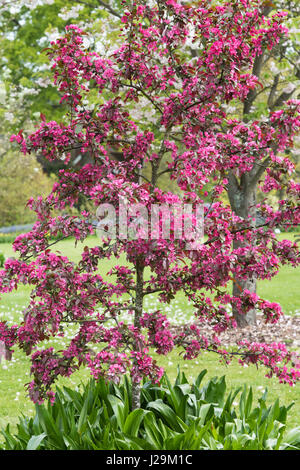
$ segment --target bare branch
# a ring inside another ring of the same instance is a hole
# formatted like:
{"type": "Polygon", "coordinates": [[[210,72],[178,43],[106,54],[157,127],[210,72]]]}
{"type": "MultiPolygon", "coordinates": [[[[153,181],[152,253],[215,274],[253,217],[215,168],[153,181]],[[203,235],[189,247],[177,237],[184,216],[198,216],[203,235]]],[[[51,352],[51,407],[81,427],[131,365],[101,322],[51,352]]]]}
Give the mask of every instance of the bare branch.
{"type": "MultiPolygon", "coordinates": [[[[120,19],[122,16],[114,9],[108,4],[105,2],[101,0],[96,0],[98,4],[114,16],[120,19]]],[[[75,0],[76,2],[87,6],[93,8],[97,8],[97,5],[88,1],[82,0],[75,0]]],[[[71,1],[73,4],[73,0],[68,0],[71,1]]]]}
{"type": "Polygon", "coordinates": [[[269,94],[267,103],[268,103],[269,108],[272,108],[274,104],[274,99],[277,89],[279,81],[280,75],[279,73],[275,75],[271,89],[269,94]]]}
{"type": "MultiPolygon", "coordinates": [[[[80,0],[76,0],[76,2],[90,7],[92,8],[96,8],[96,5],[86,1],[80,0]]],[[[73,3],[73,0],[70,1],[73,3]]]]}
{"type": "Polygon", "coordinates": [[[296,86],[292,91],[286,92],[287,91],[282,91],[282,92],[278,97],[271,108],[271,110],[276,109],[274,108],[280,107],[291,97],[294,92],[296,88],[296,86]]]}
{"type": "Polygon", "coordinates": [[[132,88],[138,91],[145,96],[145,98],[149,100],[155,108],[161,114],[163,113],[162,109],[159,106],[152,98],[150,95],[145,92],[141,86],[137,86],[131,83],[129,84],[122,82],[121,83],[122,86],[132,88]]]}
{"type": "Polygon", "coordinates": [[[104,7],[106,10],[114,16],[120,19],[121,19],[122,15],[121,15],[109,5],[105,2],[101,0],[97,0],[100,6],[104,7]]]}
{"type": "Polygon", "coordinates": [[[269,165],[271,161],[271,157],[267,157],[262,163],[256,164],[260,166],[259,167],[257,171],[251,179],[249,183],[249,188],[253,188],[254,189],[256,185],[266,169],[269,165]]]}
{"type": "MultiPolygon", "coordinates": [[[[248,94],[244,102],[243,113],[243,115],[247,115],[249,113],[253,103],[256,97],[256,93],[255,89],[251,89],[248,94]]],[[[261,54],[256,56],[255,60],[253,65],[252,74],[259,78],[264,62],[264,52],[261,54]]]]}
{"type": "Polygon", "coordinates": [[[163,175],[163,174],[172,172],[174,170],[169,168],[167,169],[166,169],[162,171],[157,174],[157,178],[158,178],[163,175]]]}

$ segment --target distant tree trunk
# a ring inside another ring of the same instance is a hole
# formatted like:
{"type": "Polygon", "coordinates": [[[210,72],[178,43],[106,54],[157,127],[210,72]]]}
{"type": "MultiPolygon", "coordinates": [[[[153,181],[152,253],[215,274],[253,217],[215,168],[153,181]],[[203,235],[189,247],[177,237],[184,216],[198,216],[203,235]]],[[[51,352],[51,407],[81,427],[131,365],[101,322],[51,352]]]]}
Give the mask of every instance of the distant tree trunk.
{"type": "MultiPolygon", "coordinates": [[[[239,185],[235,176],[231,174],[229,185],[228,194],[231,206],[236,215],[244,219],[251,219],[251,226],[256,226],[256,185],[250,185],[248,179],[248,175],[244,175],[241,179],[241,183],[239,185]]],[[[252,293],[256,293],[256,280],[255,275],[243,279],[238,277],[234,278],[233,287],[233,296],[239,297],[243,291],[247,289],[252,293]]],[[[243,314],[238,311],[233,304],[233,314],[237,322],[238,326],[242,328],[247,326],[256,324],[256,309],[250,309],[247,313],[243,314]]],[[[236,249],[243,246],[243,242],[238,241],[233,242],[233,248],[236,249]]]]}

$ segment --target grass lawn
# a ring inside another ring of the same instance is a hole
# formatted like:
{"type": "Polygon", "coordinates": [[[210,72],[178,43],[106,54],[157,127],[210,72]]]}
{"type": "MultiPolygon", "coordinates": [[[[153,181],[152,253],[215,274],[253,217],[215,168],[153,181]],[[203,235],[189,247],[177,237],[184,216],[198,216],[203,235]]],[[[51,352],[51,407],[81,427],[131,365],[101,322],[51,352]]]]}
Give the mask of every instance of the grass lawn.
{"type": "MultiPolygon", "coordinates": [[[[263,376],[267,371],[257,369],[253,366],[244,368],[234,363],[225,367],[213,353],[204,353],[194,361],[183,361],[177,350],[166,357],[157,357],[159,364],[163,366],[171,379],[176,377],[178,363],[188,378],[195,377],[203,368],[208,370],[207,379],[214,376],[226,375],[228,388],[242,385],[246,383],[252,386],[255,396],[259,397],[267,386],[269,393],[269,404],[279,396],[281,404],[287,405],[294,400],[295,404],[291,411],[288,426],[292,427],[299,425],[300,411],[299,395],[300,385],[293,387],[279,384],[276,379],[268,379],[263,376]]],[[[30,360],[20,351],[16,350],[12,361],[1,360],[0,369],[0,429],[10,422],[13,428],[18,421],[18,417],[21,413],[30,414],[34,412],[34,405],[26,396],[24,384],[32,380],[29,374],[30,360]]],[[[258,289],[258,294],[271,301],[280,302],[285,315],[300,315],[300,269],[284,266],[272,281],[259,282],[258,289]]],[[[27,304],[29,298],[30,288],[22,287],[16,292],[2,296],[0,303],[0,320],[7,320],[11,322],[16,322],[23,318],[22,311],[27,304]]],[[[192,314],[192,309],[183,296],[179,295],[165,310],[172,323],[182,324],[189,320],[192,314]]],[[[81,252],[84,245],[95,246],[98,241],[96,237],[90,237],[83,245],[79,243],[76,248],[73,241],[65,240],[57,244],[55,248],[63,254],[76,261],[80,259],[81,252]]],[[[60,380],[59,384],[76,384],[88,377],[88,372],[83,369],[68,379],[60,380]]],[[[0,244],[0,250],[6,257],[13,256],[13,251],[10,244],[0,244]]],[[[100,273],[104,278],[106,273],[115,263],[114,258],[106,261],[100,273]]],[[[146,302],[146,309],[156,305],[156,297],[148,296],[146,302]]],[[[59,337],[50,343],[55,347],[61,347],[64,340],[59,337]]],[[[294,239],[294,234],[279,234],[280,238],[294,239]]],[[[123,260],[119,259],[116,264],[121,264],[123,260]]]]}

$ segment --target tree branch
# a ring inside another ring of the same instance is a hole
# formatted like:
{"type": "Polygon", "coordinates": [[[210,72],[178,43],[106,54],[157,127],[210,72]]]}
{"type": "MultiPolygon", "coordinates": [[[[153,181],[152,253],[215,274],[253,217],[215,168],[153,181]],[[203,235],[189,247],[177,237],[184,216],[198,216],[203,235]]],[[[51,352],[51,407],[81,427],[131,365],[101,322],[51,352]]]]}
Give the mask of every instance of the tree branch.
{"type": "Polygon", "coordinates": [[[100,6],[104,7],[104,8],[114,16],[120,19],[122,18],[122,15],[121,15],[109,5],[105,2],[101,0],[97,0],[100,6]]]}
{"type": "Polygon", "coordinates": [[[291,97],[294,92],[296,88],[296,86],[292,91],[288,92],[283,91],[278,97],[274,103],[271,108],[271,110],[274,110],[275,108],[280,107],[291,97]]]}
{"type": "Polygon", "coordinates": [[[269,158],[268,156],[262,163],[254,163],[260,166],[259,167],[257,171],[251,179],[249,183],[249,187],[250,189],[254,189],[260,178],[265,171],[267,167],[268,167],[271,160],[270,156],[269,158]]]}
{"type": "Polygon", "coordinates": [[[273,108],[274,103],[274,99],[277,89],[279,81],[280,74],[279,73],[275,75],[271,89],[268,97],[268,101],[267,102],[270,109],[273,108]]]}
{"type": "MultiPolygon", "coordinates": [[[[243,115],[247,115],[249,113],[253,103],[256,97],[256,93],[255,89],[251,89],[253,90],[250,90],[244,102],[243,113],[243,115]]],[[[259,78],[263,66],[264,60],[264,52],[262,52],[262,54],[256,56],[255,60],[253,65],[252,74],[259,78]]]]}
{"type": "Polygon", "coordinates": [[[131,83],[129,84],[122,82],[120,84],[125,87],[133,88],[143,94],[144,97],[150,101],[157,111],[161,114],[163,113],[162,109],[159,106],[152,98],[152,97],[145,92],[141,86],[138,86],[131,83]]]}
{"type": "MultiPolygon", "coordinates": [[[[96,5],[88,2],[86,1],[80,0],[76,0],[76,3],[78,3],[88,6],[92,8],[96,8],[96,5]]],[[[74,2],[71,0],[72,4],[74,2]]]]}

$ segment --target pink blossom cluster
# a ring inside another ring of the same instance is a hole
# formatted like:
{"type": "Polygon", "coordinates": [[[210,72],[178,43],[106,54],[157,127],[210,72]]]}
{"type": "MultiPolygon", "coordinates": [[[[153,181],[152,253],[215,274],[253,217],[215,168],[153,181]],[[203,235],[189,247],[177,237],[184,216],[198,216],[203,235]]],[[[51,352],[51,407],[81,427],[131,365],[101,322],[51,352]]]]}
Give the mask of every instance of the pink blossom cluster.
{"type": "Polygon", "coordinates": [[[166,354],[172,350],[174,346],[173,336],[169,329],[169,323],[165,315],[163,315],[159,312],[155,312],[151,314],[145,312],[143,316],[140,320],[141,327],[147,327],[149,336],[149,345],[156,348],[156,352],[160,354],[166,354]]]}
{"type": "Polygon", "coordinates": [[[257,364],[262,363],[268,370],[267,377],[277,376],[281,384],[282,383],[286,383],[292,386],[300,377],[300,371],[295,368],[288,368],[285,364],[290,362],[292,356],[291,352],[287,350],[286,345],[282,343],[273,343],[269,344],[259,343],[249,343],[249,341],[244,340],[239,343],[239,346],[247,351],[244,358],[243,358],[238,361],[242,364],[252,363],[257,364]]]}

